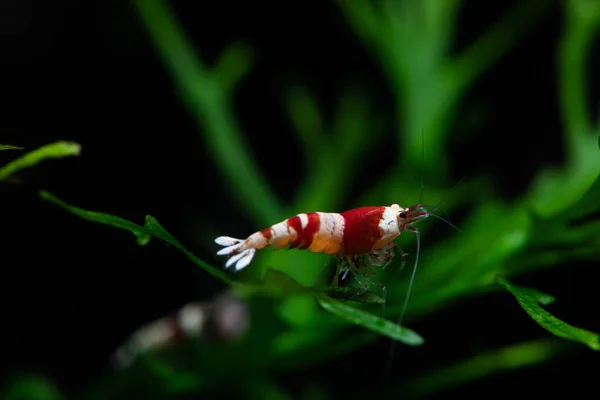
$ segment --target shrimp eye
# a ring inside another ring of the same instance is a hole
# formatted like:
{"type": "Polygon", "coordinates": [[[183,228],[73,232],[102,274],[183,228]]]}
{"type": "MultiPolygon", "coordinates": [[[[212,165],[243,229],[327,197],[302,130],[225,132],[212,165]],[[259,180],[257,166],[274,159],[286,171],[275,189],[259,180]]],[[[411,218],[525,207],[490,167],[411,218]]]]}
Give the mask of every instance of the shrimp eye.
{"type": "Polygon", "coordinates": [[[399,215],[400,218],[405,219],[407,218],[407,213],[405,212],[401,212],[399,215]]]}

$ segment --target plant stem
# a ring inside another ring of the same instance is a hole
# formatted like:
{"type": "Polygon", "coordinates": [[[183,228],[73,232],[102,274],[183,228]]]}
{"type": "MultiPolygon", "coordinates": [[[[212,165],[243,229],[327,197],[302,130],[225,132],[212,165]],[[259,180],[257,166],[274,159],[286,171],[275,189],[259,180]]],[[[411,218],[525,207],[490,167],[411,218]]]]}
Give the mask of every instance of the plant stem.
{"type": "Polygon", "coordinates": [[[205,141],[222,175],[240,208],[248,212],[255,223],[261,226],[271,224],[287,215],[282,204],[259,170],[232,109],[230,97],[231,88],[223,88],[211,70],[203,64],[170,11],[160,0],[136,0],[135,3],[141,19],[164,62],[185,104],[196,120],[205,141]]]}

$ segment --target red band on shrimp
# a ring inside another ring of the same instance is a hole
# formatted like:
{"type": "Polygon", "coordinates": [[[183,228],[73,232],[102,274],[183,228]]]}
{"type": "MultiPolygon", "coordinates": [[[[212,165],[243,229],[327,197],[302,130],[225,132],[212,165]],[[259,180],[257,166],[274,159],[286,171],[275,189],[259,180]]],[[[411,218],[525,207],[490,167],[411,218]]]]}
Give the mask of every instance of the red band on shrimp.
{"type": "Polygon", "coordinates": [[[268,243],[272,236],[272,230],[271,228],[267,228],[260,231],[263,236],[267,241],[268,243]]]}
{"type": "MultiPolygon", "coordinates": [[[[305,249],[309,248],[313,240],[315,234],[319,231],[320,227],[320,218],[319,214],[315,212],[305,214],[308,218],[308,222],[304,228],[302,228],[301,221],[300,217],[293,217],[297,219],[299,229],[297,230],[298,234],[296,238],[293,242],[291,247],[294,248],[305,249]]],[[[293,227],[296,229],[296,226],[293,227]]]]}
{"type": "Polygon", "coordinates": [[[304,235],[301,220],[299,216],[294,216],[296,217],[288,218],[287,223],[288,227],[292,229],[296,232],[296,236],[289,247],[291,248],[295,248],[299,247],[302,243],[304,238],[304,235]]]}
{"type": "Polygon", "coordinates": [[[371,252],[375,243],[381,238],[381,232],[379,228],[379,223],[382,218],[385,207],[379,206],[363,207],[347,211],[341,214],[345,220],[345,224],[343,240],[343,247],[345,255],[365,254],[371,252]]]}

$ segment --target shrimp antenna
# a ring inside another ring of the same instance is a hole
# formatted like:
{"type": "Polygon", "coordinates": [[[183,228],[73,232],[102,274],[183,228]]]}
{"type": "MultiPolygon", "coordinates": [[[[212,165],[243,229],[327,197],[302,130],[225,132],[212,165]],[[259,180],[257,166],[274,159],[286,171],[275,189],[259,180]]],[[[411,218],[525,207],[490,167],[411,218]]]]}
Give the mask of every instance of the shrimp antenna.
{"type": "MultiPolygon", "coordinates": [[[[398,319],[396,323],[403,329],[402,324],[403,319],[406,312],[408,303],[410,298],[413,285],[418,265],[420,250],[420,232],[416,227],[414,231],[416,236],[416,252],[415,261],[412,272],[407,291],[405,297],[401,312],[398,319]]],[[[395,350],[397,342],[392,339],[390,347],[388,353],[384,374],[386,382],[386,387],[388,387],[387,382],[389,378],[391,371],[393,361],[393,357],[395,350]]]]}
{"type": "Polygon", "coordinates": [[[449,225],[449,226],[462,233],[462,231],[448,220],[442,217],[431,212],[429,212],[429,215],[434,217],[444,222],[449,225]]]}
{"type": "MultiPolygon", "coordinates": [[[[403,329],[401,325],[405,315],[410,297],[418,265],[420,250],[420,232],[417,227],[412,229],[416,236],[416,252],[415,261],[401,312],[396,323],[403,329]]],[[[397,343],[396,341],[392,339],[388,353],[386,364],[384,372],[385,387],[386,389],[390,386],[387,383],[390,375],[393,362],[393,357],[397,343]]],[[[422,155],[421,178],[421,190],[419,200],[419,204],[421,204],[424,190],[425,151],[424,146],[424,129],[422,129],[421,135],[422,155]]]]}
{"type": "Polygon", "coordinates": [[[420,231],[415,228],[416,242],[416,252],[415,261],[412,272],[404,302],[400,315],[397,321],[397,325],[401,325],[403,319],[407,308],[408,302],[410,298],[412,288],[418,265],[420,250],[420,231]]]}
{"type": "Polygon", "coordinates": [[[422,156],[421,177],[421,188],[419,200],[419,204],[421,204],[424,190],[424,180],[425,160],[424,137],[424,129],[422,129],[421,139],[422,151],[422,156]]]}
{"type": "Polygon", "coordinates": [[[460,181],[456,184],[454,186],[437,204],[430,209],[427,209],[430,215],[442,221],[459,232],[463,233],[459,228],[449,221],[449,217],[447,213],[442,209],[440,209],[440,205],[441,205],[443,201],[447,200],[450,196],[448,196],[456,191],[456,190],[465,179],[465,175],[460,181]],[[438,208],[446,215],[446,219],[434,213],[438,208]]]}
{"type": "MultiPolygon", "coordinates": [[[[447,213],[446,215],[446,219],[431,212],[438,209],[443,201],[447,200],[450,194],[456,191],[460,184],[464,181],[465,177],[463,177],[455,186],[433,207],[431,211],[428,210],[429,214],[434,217],[444,222],[459,232],[463,232],[460,229],[450,222],[447,213]]],[[[421,137],[422,151],[422,157],[421,180],[421,188],[419,200],[419,204],[422,204],[422,200],[424,191],[424,170],[425,160],[424,137],[424,130],[423,128],[421,137]]]]}

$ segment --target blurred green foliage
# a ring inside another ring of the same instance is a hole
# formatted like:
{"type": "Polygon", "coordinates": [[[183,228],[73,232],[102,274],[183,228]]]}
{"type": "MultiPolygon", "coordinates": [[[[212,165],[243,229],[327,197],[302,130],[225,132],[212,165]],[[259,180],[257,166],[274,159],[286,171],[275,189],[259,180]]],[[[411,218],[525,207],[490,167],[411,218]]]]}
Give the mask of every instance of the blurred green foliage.
{"type": "Polygon", "coordinates": [[[563,342],[559,342],[554,339],[537,339],[539,340],[526,341],[497,350],[481,353],[476,356],[430,372],[397,388],[394,393],[397,397],[408,398],[419,398],[457,386],[465,382],[481,379],[493,374],[517,369],[547,361],[564,353],[568,349],[573,349],[563,342]]]}
{"type": "Polygon", "coordinates": [[[4,392],[2,398],[5,400],[24,400],[33,399],[56,400],[61,400],[63,397],[55,386],[42,377],[30,375],[25,376],[20,376],[13,380],[16,382],[4,392]]]}
{"type": "MultiPolygon", "coordinates": [[[[600,259],[600,223],[594,220],[571,227],[570,222],[600,210],[600,157],[598,146],[599,126],[588,113],[585,70],[591,45],[600,26],[600,1],[568,0],[563,2],[564,25],[557,55],[559,97],[566,162],[561,167],[541,167],[523,199],[508,204],[481,181],[467,179],[445,203],[448,210],[464,205],[473,211],[461,224],[462,234],[450,236],[423,253],[407,316],[413,321],[464,297],[506,288],[537,323],[556,335],[584,343],[598,351],[598,335],[563,323],[541,307],[551,298],[532,289],[512,285],[498,274],[510,279],[567,260],[600,259]]],[[[333,121],[326,120],[314,96],[299,84],[287,93],[286,101],[290,122],[301,145],[297,150],[312,160],[292,204],[284,204],[258,168],[232,106],[233,93],[253,65],[253,52],[247,45],[232,43],[213,66],[204,62],[165,3],[158,0],[136,0],[135,6],[185,105],[195,117],[206,144],[236,206],[260,229],[300,212],[311,210],[335,211],[345,198],[353,171],[360,166],[354,161],[376,144],[382,117],[370,111],[368,97],[355,87],[342,94],[333,121]]],[[[338,1],[339,9],[356,34],[383,68],[395,98],[397,162],[361,198],[355,199],[356,205],[392,203],[401,199],[417,199],[420,186],[413,171],[421,161],[422,132],[426,131],[424,171],[433,182],[442,182],[450,161],[443,145],[459,102],[481,74],[497,61],[543,17],[552,4],[545,0],[521,1],[469,47],[457,55],[450,55],[461,0],[338,1]]],[[[44,192],[42,196],[85,218],[132,231],[144,245],[152,235],[174,245],[213,276],[239,289],[251,301],[253,325],[247,337],[234,347],[216,346],[194,350],[196,364],[181,372],[175,364],[149,383],[144,379],[145,391],[163,393],[206,390],[234,380],[261,398],[289,398],[272,380],[269,373],[296,369],[336,357],[378,338],[377,332],[419,345],[420,336],[369,313],[370,304],[341,303],[323,292],[307,289],[323,265],[326,258],[306,252],[264,252],[256,257],[244,283],[233,280],[218,269],[196,258],[149,216],[144,227],[112,216],[80,210],[44,192]],[[350,323],[366,326],[372,331],[348,328],[350,323]],[[216,360],[208,369],[200,360],[216,360]]],[[[571,347],[570,343],[544,339],[518,344],[448,366],[396,388],[401,395],[430,393],[502,371],[544,361],[571,347]]],[[[389,280],[390,268],[380,278],[388,286],[387,316],[399,313],[406,290],[408,274],[389,280]]],[[[112,382],[94,389],[90,397],[114,396],[122,387],[112,382]]],[[[156,369],[140,366],[127,373],[133,376],[156,373],[156,369]]],[[[430,185],[428,196],[442,198],[443,188],[430,185]]],[[[325,392],[311,386],[309,398],[327,397],[325,392]]]]}

